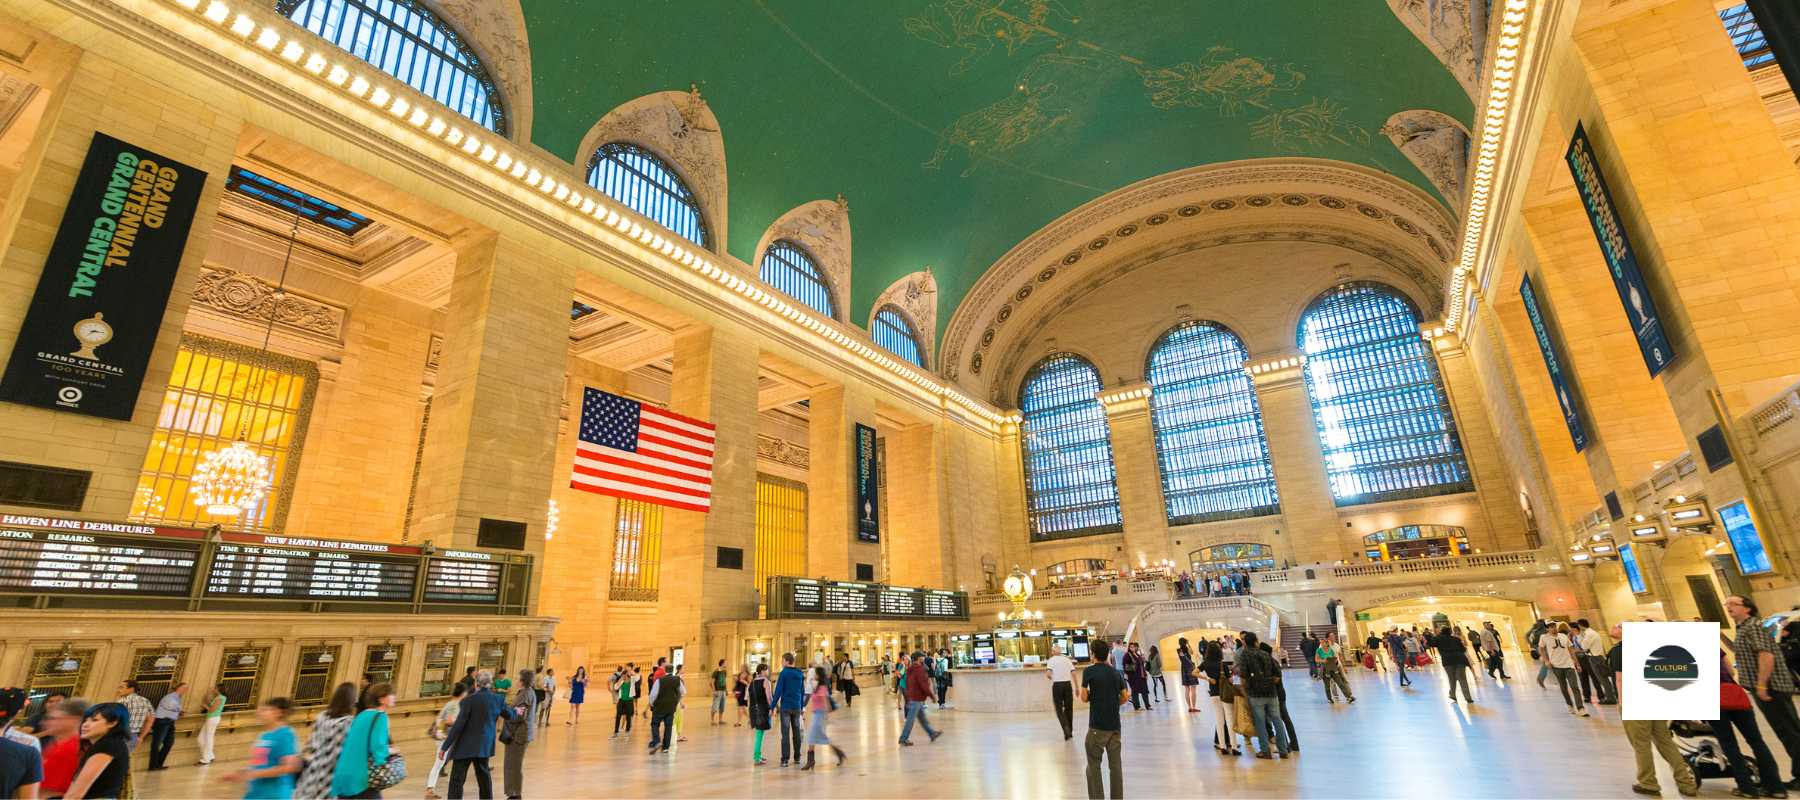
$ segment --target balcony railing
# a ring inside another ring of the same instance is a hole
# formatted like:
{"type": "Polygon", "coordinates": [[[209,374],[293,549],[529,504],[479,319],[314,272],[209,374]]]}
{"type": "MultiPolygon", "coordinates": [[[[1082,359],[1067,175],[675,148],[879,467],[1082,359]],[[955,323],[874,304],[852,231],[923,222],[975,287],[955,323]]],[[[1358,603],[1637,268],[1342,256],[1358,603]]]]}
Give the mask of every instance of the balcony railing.
{"type": "Polygon", "coordinates": [[[1524,571],[1546,571],[1560,568],[1560,562],[1555,555],[1544,550],[1528,550],[1411,560],[1330,566],[1298,567],[1254,573],[1256,584],[1277,591],[1296,588],[1310,582],[1373,578],[1377,579],[1397,575],[1420,575],[1432,573],[1461,573],[1496,568],[1524,571]],[[1310,581],[1305,576],[1306,569],[1311,569],[1315,575],[1310,581]]]}

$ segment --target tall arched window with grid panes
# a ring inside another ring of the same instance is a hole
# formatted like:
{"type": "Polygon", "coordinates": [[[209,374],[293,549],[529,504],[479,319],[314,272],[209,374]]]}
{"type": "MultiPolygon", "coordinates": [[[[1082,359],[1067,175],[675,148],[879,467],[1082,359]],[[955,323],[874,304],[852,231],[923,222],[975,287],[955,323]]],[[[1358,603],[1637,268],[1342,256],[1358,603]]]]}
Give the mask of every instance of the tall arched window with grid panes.
{"type": "Polygon", "coordinates": [[[1146,376],[1151,388],[1152,418],[1168,522],[1175,525],[1266,515],[1279,512],[1278,494],[1255,389],[1244,368],[1248,350],[1233,332],[1215,323],[1195,321],[1178,325],[1160,338],[1147,357],[1146,376]]]}
{"type": "Polygon", "coordinates": [[[1420,318],[1411,302],[1397,291],[1379,284],[1359,283],[1340,286],[1324,294],[1305,311],[1299,327],[1298,343],[1306,357],[1304,373],[1333,496],[1340,506],[1472,491],[1473,484],[1434,356],[1419,330],[1420,318]]]}
{"type": "Polygon", "coordinates": [[[1021,444],[1025,470],[1027,507],[1032,539],[1045,540],[1115,532],[1123,529],[1108,425],[1097,395],[1102,387],[1098,372],[1086,359],[1066,353],[1047,356],[1030,370],[1021,390],[1021,444]]]}
{"type": "Polygon", "coordinates": [[[277,11],[340,48],[369,63],[486,128],[503,136],[510,134],[507,114],[492,76],[461,35],[454,27],[416,0],[276,0],[277,11]]]}
{"type": "Polygon", "coordinates": [[[871,334],[876,344],[905,360],[919,367],[925,367],[924,351],[918,333],[909,318],[894,306],[888,305],[881,308],[872,319],[871,334]]]}
{"type": "Polygon", "coordinates": [[[611,142],[601,146],[591,156],[588,165],[587,181],[589,185],[701,248],[710,248],[710,235],[697,197],[670,164],[647,148],[625,142],[611,142]]]}
{"type": "Polygon", "coordinates": [[[824,273],[817,262],[803,246],[791,240],[781,239],[770,243],[766,249],[759,266],[759,279],[784,294],[826,317],[836,318],[836,307],[831,290],[824,273]]]}

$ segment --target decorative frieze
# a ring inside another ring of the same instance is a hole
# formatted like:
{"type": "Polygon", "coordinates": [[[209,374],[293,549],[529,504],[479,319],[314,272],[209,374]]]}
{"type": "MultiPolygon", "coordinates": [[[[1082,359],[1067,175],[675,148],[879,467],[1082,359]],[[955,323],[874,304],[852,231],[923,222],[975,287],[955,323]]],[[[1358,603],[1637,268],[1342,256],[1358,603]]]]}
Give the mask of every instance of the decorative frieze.
{"type": "Polygon", "coordinates": [[[809,448],[769,435],[759,434],[757,444],[757,456],[759,460],[768,460],[780,464],[802,470],[808,469],[810,458],[809,448]]]}
{"type": "Polygon", "coordinates": [[[287,290],[277,291],[275,286],[254,276],[221,267],[204,266],[192,296],[198,306],[228,316],[248,321],[259,327],[266,325],[272,320],[279,329],[336,344],[342,340],[344,318],[347,310],[343,307],[297,295],[287,290]]]}

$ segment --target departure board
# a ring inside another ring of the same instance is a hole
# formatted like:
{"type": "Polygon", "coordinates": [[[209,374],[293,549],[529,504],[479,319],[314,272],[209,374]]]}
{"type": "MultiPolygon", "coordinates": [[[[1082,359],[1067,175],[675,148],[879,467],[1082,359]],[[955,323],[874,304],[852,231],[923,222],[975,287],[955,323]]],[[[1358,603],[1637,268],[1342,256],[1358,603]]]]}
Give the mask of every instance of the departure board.
{"type": "MultiPolygon", "coordinates": [[[[98,535],[70,530],[44,530],[12,525],[12,517],[0,526],[0,592],[40,594],[56,593],[111,594],[186,597],[190,591],[202,542],[98,535]]],[[[122,527],[142,527],[145,533],[156,529],[137,525],[122,527]]]]}
{"type": "Polygon", "coordinates": [[[411,601],[414,582],[418,577],[419,561],[416,557],[385,557],[362,554],[262,545],[219,544],[206,580],[206,593],[211,596],[233,596],[272,599],[411,601]]]}
{"type": "Polygon", "coordinates": [[[967,596],[962,592],[871,584],[776,577],[769,580],[772,616],[807,616],[966,620],[968,616],[967,596]]]}
{"type": "Polygon", "coordinates": [[[491,555],[472,552],[451,551],[445,554],[450,558],[432,558],[428,564],[423,599],[427,602],[490,604],[499,602],[501,583],[501,564],[493,562],[491,555]]]}

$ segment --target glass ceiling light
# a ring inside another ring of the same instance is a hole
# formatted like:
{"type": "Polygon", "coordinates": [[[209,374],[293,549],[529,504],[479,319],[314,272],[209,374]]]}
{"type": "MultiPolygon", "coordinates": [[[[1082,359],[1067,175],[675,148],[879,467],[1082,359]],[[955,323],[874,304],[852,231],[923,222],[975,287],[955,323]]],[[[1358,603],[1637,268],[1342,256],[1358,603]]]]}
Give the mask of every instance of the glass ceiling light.
{"type": "MultiPolygon", "coordinates": [[[[248,446],[251,415],[240,412],[242,420],[237,438],[227,447],[206,453],[196,467],[190,481],[190,491],[195,503],[209,515],[225,517],[240,517],[263,501],[272,485],[271,459],[248,446]]],[[[239,401],[247,405],[255,402],[261,395],[268,371],[269,346],[277,314],[275,307],[270,307],[264,340],[258,353],[257,364],[263,369],[255,377],[250,391],[239,401]]],[[[280,276],[270,303],[278,303],[284,296],[285,282],[300,225],[300,216],[295,214],[280,276]]]]}

